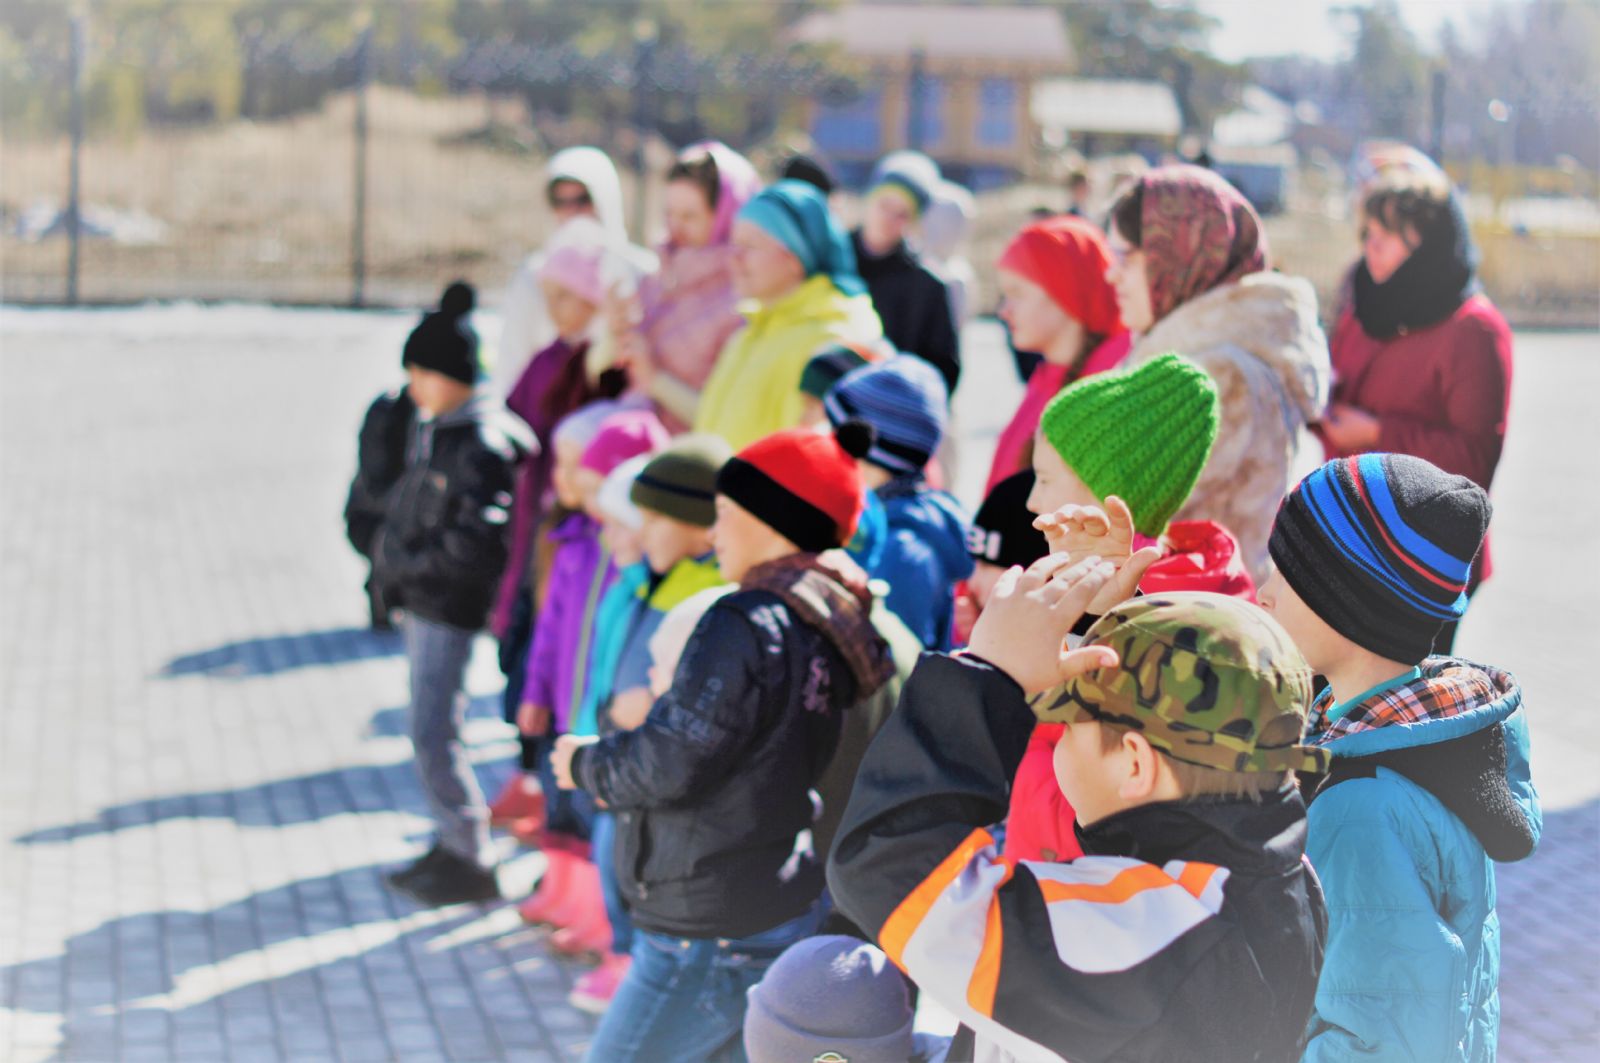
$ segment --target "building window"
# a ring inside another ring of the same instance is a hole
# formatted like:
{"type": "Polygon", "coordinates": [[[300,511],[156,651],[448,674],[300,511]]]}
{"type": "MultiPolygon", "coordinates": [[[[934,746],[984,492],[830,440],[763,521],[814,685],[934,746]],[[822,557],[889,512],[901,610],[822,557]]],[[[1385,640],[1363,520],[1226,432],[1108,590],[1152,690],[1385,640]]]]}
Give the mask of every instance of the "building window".
{"type": "Polygon", "coordinates": [[[986,78],[979,85],[979,102],[975,140],[979,147],[995,149],[1009,149],[1015,146],[1018,138],[1017,119],[1017,88],[1015,80],[1000,78],[986,78]]]}
{"type": "MultiPolygon", "coordinates": [[[[911,90],[917,94],[912,111],[916,124],[914,143],[924,150],[933,150],[943,144],[945,136],[945,118],[948,99],[948,87],[941,77],[924,75],[914,80],[911,90]]],[[[909,107],[914,101],[908,101],[909,107]]]]}
{"type": "Polygon", "coordinates": [[[882,148],[882,89],[876,86],[868,86],[856,99],[841,105],[819,104],[812,130],[812,137],[819,149],[828,153],[876,153],[882,148]]]}

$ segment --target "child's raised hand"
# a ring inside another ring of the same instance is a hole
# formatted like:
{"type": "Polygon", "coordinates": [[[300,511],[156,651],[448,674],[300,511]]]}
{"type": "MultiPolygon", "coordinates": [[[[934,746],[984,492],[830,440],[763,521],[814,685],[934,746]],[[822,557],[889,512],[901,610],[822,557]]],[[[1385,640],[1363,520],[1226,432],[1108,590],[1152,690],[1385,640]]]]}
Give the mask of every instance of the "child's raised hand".
{"type": "Polygon", "coordinates": [[[1034,519],[1033,526],[1045,534],[1051,553],[1066,553],[1074,562],[1090,556],[1097,556],[1120,568],[1133,553],[1134,522],[1126,503],[1117,496],[1108,496],[1104,510],[1095,506],[1068,505],[1034,519]]]}
{"type": "Polygon", "coordinates": [[[1066,652],[1064,641],[1084,612],[1116,574],[1114,565],[1093,555],[1075,562],[1067,555],[1056,553],[1041,559],[1025,570],[1014,566],[1001,577],[973,630],[968,651],[1007,673],[1029,694],[1041,692],[1061,683],[1064,676],[1116,663],[1115,652],[1105,647],[1086,647],[1066,652]]]}

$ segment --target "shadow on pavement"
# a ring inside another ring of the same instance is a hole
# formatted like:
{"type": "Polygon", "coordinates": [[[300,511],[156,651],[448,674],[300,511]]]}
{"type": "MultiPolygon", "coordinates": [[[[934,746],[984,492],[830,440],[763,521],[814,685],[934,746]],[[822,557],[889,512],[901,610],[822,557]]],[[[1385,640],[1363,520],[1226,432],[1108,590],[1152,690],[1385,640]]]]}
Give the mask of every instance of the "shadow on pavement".
{"type": "Polygon", "coordinates": [[[290,635],[267,636],[228,643],[211,649],[176,657],[167,663],[157,675],[169,678],[196,675],[233,679],[272,675],[301,668],[334,664],[360,659],[399,656],[405,652],[399,633],[378,633],[366,628],[338,628],[290,635]]]}

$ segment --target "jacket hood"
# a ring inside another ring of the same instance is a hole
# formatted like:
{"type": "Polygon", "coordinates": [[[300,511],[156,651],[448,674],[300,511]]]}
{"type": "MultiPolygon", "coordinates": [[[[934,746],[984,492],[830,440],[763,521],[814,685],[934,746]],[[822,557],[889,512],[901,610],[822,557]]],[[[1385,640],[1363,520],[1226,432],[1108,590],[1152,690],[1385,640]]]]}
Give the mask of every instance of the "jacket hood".
{"type": "Polygon", "coordinates": [[[1289,785],[1257,802],[1246,799],[1223,799],[1147,804],[1124,810],[1087,827],[1080,824],[1075,829],[1085,855],[1125,856],[1160,865],[1174,859],[1197,860],[1252,874],[1270,874],[1301,863],[1307,836],[1306,810],[1298,789],[1289,785]]]}
{"type": "Polygon", "coordinates": [[[434,424],[437,430],[475,426],[483,436],[485,443],[499,450],[501,443],[515,453],[518,460],[524,456],[537,454],[540,449],[536,436],[526,423],[512,412],[495,396],[479,391],[460,407],[437,418],[434,424]]]}
{"type": "Polygon", "coordinates": [[[1229,346],[1264,363],[1275,373],[1287,399],[1299,410],[1303,422],[1319,419],[1327,402],[1331,374],[1327,339],[1318,321],[1316,294],[1307,280],[1269,272],[1256,272],[1207,292],[1178,307],[1137,341],[1127,363],[1133,365],[1170,350],[1205,364],[1208,352],[1229,346]]]}
{"type": "Polygon", "coordinates": [[[920,476],[902,478],[880,488],[877,493],[888,514],[890,525],[914,525],[916,538],[933,550],[945,571],[955,579],[964,579],[972,571],[973,562],[968,549],[967,532],[972,520],[960,502],[947,492],[922,488],[920,476]]]}
{"type": "Polygon", "coordinates": [[[1531,776],[1529,735],[1520,686],[1509,672],[1455,658],[1433,657],[1421,664],[1421,677],[1401,689],[1429,705],[1450,705],[1452,714],[1359,729],[1324,742],[1335,759],[1330,777],[1356,775],[1383,768],[1399,773],[1431,793],[1473,831],[1492,859],[1511,862],[1532,854],[1542,830],[1542,810],[1531,776]]]}

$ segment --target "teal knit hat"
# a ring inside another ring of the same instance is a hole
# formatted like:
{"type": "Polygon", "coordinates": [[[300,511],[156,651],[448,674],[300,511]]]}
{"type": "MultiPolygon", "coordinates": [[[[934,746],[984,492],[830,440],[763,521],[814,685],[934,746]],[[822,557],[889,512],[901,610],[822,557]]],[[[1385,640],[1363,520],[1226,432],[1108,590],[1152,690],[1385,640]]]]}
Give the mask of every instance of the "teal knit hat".
{"type": "Polygon", "coordinates": [[[1114,494],[1126,501],[1139,534],[1158,537],[1190,494],[1208,458],[1218,430],[1219,404],[1215,385],[1205,370],[1179,354],[1168,352],[1129,370],[1093,375],[1061,391],[1046,407],[1041,418],[1041,431],[1066,464],[1101,501],[1114,494]]]}

